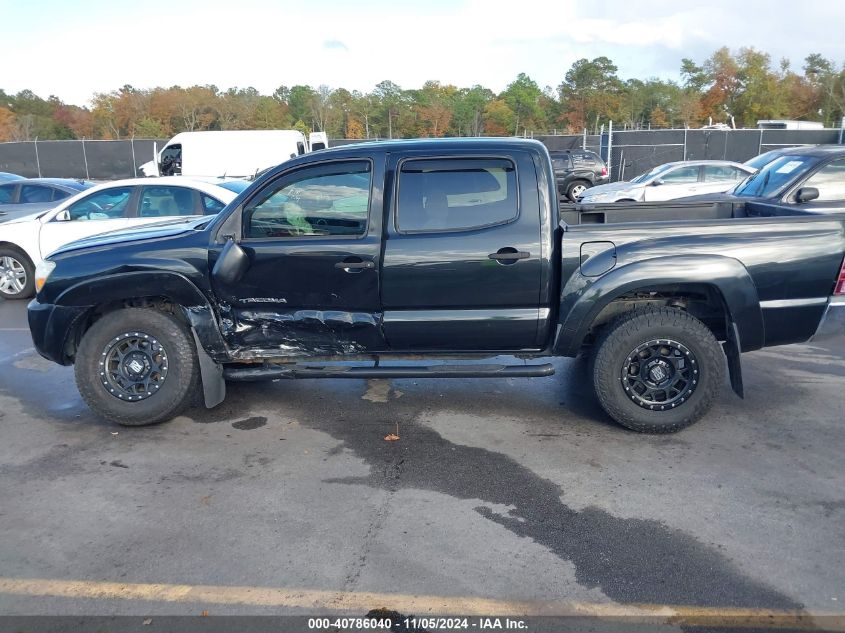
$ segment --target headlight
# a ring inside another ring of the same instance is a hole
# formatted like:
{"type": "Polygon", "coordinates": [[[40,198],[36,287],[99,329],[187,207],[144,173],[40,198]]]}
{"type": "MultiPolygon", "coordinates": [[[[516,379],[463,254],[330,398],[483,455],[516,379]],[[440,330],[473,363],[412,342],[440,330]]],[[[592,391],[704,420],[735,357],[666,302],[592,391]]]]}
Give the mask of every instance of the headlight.
{"type": "Polygon", "coordinates": [[[55,269],[56,265],[54,262],[47,260],[43,260],[37,264],[34,275],[36,292],[40,291],[43,287],[52,271],[55,269]]]}

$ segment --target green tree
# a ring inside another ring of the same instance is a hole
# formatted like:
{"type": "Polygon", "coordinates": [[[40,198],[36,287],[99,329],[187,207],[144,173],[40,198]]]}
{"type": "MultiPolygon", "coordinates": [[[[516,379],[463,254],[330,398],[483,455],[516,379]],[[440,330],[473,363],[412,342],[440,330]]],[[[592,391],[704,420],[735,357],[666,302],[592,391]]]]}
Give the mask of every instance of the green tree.
{"type": "Polygon", "coordinates": [[[514,115],[513,134],[518,136],[520,128],[526,129],[530,127],[534,129],[540,126],[544,126],[543,114],[539,106],[542,93],[537,83],[524,73],[519,73],[516,79],[508,85],[499,97],[506,103],[514,115]]]}

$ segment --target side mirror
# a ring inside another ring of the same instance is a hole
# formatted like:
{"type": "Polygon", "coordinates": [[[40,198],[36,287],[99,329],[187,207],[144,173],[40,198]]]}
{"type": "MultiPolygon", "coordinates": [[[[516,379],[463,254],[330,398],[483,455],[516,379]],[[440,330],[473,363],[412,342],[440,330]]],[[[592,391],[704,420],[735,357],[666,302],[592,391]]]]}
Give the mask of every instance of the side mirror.
{"type": "Polygon", "coordinates": [[[663,179],[659,178],[652,181],[651,186],[659,186],[665,184],[665,182],[663,179]]]}
{"type": "Polygon", "coordinates": [[[820,194],[818,189],[814,187],[802,187],[797,191],[796,196],[796,202],[800,204],[801,203],[805,203],[814,200],[818,198],[820,194]]]}
{"type": "Polygon", "coordinates": [[[55,216],[54,220],[63,222],[66,221],[70,221],[70,214],[68,209],[64,209],[55,216]]]}
{"type": "Polygon", "coordinates": [[[239,282],[249,267],[249,259],[246,253],[233,238],[229,238],[222,250],[212,270],[212,277],[219,282],[226,285],[231,285],[239,282]]]}

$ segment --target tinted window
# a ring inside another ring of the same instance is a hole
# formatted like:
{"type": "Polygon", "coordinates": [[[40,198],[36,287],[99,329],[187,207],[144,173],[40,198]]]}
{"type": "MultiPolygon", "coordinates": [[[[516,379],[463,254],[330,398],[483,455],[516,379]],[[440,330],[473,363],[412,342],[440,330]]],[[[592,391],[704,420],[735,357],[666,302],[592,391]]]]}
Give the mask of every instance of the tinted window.
{"type": "Polygon", "coordinates": [[[697,166],[686,166],[667,172],[659,177],[667,184],[678,184],[693,183],[698,181],[699,167],[697,166]]]}
{"type": "Polygon", "coordinates": [[[840,159],[834,161],[823,167],[809,178],[801,187],[816,187],[819,191],[818,201],[838,201],[845,200],[845,159],[840,159]]]}
{"type": "Polygon", "coordinates": [[[182,187],[161,186],[144,187],[141,197],[138,211],[139,217],[165,217],[195,215],[195,208],[193,190],[182,187]]]}
{"type": "Polygon", "coordinates": [[[70,220],[79,221],[123,218],[132,192],[132,187],[115,187],[94,193],[73,204],[68,208],[70,220]]]}
{"type": "Polygon", "coordinates": [[[52,188],[40,185],[25,185],[21,187],[19,203],[39,203],[50,202],[52,198],[53,192],[52,188]]]}
{"type": "Polygon", "coordinates": [[[594,156],[589,154],[583,153],[573,153],[571,156],[574,164],[577,168],[579,166],[590,167],[594,166],[596,162],[594,156]]]}
{"type": "Polygon", "coordinates": [[[60,189],[53,189],[53,194],[52,201],[58,201],[63,200],[71,195],[71,193],[60,189]]]}
{"type": "Polygon", "coordinates": [[[403,162],[399,182],[397,226],[400,231],[415,232],[467,230],[509,222],[518,216],[515,167],[510,161],[503,159],[444,159],[440,160],[416,160],[403,162]]]}
{"type": "Polygon", "coordinates": [[[244,237],[251,238],[291,237],[306,236],[359,236],[365,233],[369,209],[370,183],[370,162],[356,161],[308,168],[282,178],[269,186],[247,205],[244,215],[244,237]]]}
{"type": "Polygon", "coordinates": [[[222,210],[225,206],[224,203],[206,194],[201,194],[203,209],[204,214],[209,215],[215,214],[222,210]]]}
{"type": "Polygon", "coordinates": [[[13,199],[14,190],[17,185],[13,184],[8,184],[0,186],[0,204],[11,203],[13,199]]]}
{"type": "Polygon", "coordinates": [[[735,167],[727,165],[706,165],[704,168],[704,180],[708,182],[737,181],[748,175],[735,167]]]}

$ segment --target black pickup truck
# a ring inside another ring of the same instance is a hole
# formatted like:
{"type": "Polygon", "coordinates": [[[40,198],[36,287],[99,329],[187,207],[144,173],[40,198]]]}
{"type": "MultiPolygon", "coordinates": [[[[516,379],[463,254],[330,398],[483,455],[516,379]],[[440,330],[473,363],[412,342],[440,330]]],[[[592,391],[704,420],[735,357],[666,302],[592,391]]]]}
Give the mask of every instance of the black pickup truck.
{"type": "Polygon", "coordinates": [[[645,222],[631,210],[620,223],[568,225],[560,220],[553,169],[545,147],[528,140],[466,139],[389,142],[348,146],[294,158],[263,175],[215,218],[201,218],[97,236],[61,248],[36,271],[37,296],[29,306],[29,324],[39,353],[60,364],[74,364],[79,391],[94,411],[122,425],[143,425],[173,418],[201,393],[208,408],[224,400],[225,381],[300,378],[533,377],[553,375],[554,365],[530,360],[589,353],[596,394],[607,413],[624,426],[644,432],[672,432],[693,423],[707,411],[723,386],[727,365],[734,390],[741,394],[740,352],[845,332],[845,218],[829,216],[754,217],[736,208],[711,205],[709,218],[645,222]],[[509,364],[488,360],[501,356],[518,357],[509,364]]]}

